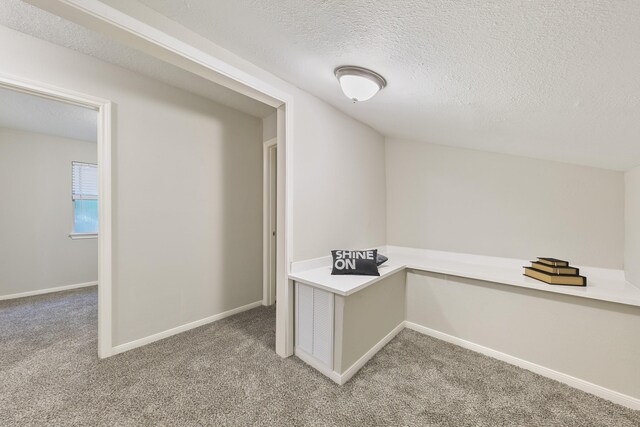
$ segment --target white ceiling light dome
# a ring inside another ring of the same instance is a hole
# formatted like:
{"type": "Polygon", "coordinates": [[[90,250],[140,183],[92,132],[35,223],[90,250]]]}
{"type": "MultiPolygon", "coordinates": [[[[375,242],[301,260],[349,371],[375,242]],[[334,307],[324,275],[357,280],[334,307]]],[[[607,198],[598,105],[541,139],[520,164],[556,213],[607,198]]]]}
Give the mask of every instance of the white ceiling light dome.
{"type": "Polygon", "coordinates": [[[354,102],[358,102],[365,101],[371,98],[379,91],[386,86],[387,82],[380,74],[362,67],[354,66],[342,66],[335,69],[335,74],[341,86],[343,93],[354,102]]]}

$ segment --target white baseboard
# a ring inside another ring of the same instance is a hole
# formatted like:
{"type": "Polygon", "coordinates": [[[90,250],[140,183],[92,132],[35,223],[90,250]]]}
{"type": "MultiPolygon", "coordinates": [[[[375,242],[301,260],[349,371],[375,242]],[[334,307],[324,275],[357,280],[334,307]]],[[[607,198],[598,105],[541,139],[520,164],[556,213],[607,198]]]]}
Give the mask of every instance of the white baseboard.
{"type": "Polygon", "coordinates": [[[331,368],[303,350],[297,347],[294,349],[294,354],[303,361],[323,374],[328,377],[339,385],[343,385],[353,377],[369,360],[389,342],[400,332],[404,329],[404,322],[402,322],[377,343],[352,365],[342,374],[337,373],[331,368]]]}
{"type": "Polygon", "coordinates": [[[404,322],[402,322],[390,332],[380,341],[376,344],[351,366],[340,375],[340,380],[339,384],[344,384],[356,374],[370,359],[388,343],[399,333],[405,328],[404,322]]]}
{"type": "Polygon", "coordinates": [[[405,320],[404,326],[415,331],[459,346],[485,355],[511,364],[563,383],[575,388],[629,408],[636,410],[640,410],[640,399],[620,393],[592,383],[513,356],[439,331],[417,324],[405,320]]]}
{"type": "Polygon", "coordinates": [[[239,313],[258,307],[262,305],[262,300],[261,300],[230,310],[192,322],[161,332],[142,338],[132,341],[113,347],[112,351],[112,355],[114,355],[128,351],[151,343],[203,325],[214,322],[239,313]]]}
{"type": "Polygon", "coordinates": [[[334,372],[331,368],[318,360],[314,357],[303,350],[297,347],[294,350],[294,354],[300,359],[312,367],[338,384],[341,384],[341,377],[338,373],[334,372]]]}
{"type": "Polygon", "coordinates": [[[75,289],[86,287],[94,286],[98,284],[97,280],[96,281],[88,282],[76,284],[44,289],[31,291],[26,292],[0,296],[0,300],[6,300],[26,297],[44,294],[57,292],[75,289]]]}

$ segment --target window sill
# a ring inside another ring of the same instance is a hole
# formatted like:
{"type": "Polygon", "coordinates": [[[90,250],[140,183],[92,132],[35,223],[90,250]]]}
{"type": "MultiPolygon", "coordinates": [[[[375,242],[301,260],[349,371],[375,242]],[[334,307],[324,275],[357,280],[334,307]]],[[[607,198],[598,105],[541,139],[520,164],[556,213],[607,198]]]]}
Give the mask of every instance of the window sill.
{"type": "Polygon", "coordinates": [[[97,239],[99,234],[95,233],[70,233],[69,236],[72,240],[91,239],[97,239]]]}

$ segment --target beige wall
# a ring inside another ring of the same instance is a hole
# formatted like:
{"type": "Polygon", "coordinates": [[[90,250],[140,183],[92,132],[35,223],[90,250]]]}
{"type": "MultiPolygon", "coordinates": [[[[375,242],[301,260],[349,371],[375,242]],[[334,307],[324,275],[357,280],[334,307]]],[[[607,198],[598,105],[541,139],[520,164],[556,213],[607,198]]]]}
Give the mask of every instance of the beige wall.
{"type": "MultiPolygon", "coordinates": [[[[384,245],[386,237],[386,195],[384,138],[372,129],[350,118],[318,99],[296,89],[295,116],[294,166],[293,183],[294,187],[293,262],[329,255],[331,250],[339,248],[360,249],[384,245]]],[[[263,120],[263,141],[276,137],[276,113],[263,120]]]]}
{"type": "Polygon", "coordinates": [[[330,255],[332,249],[354,249],[384,245],[386,236],[386,195],[384,138],[370,128],[348,117],[314,97],[304,96],[296,100],[295,107],[296,114],[294,156],[294,261],[330,255]]]}
{"type": "Polygon", "coordinates": [[[410,272],[407,276],[406,313],[408,321],[575,377],[636,398],[640,398],[640,347],[637,342],[640,328],[640,307],[606,302],[438,274],[410,272]]]}
{"type": "Polygon", "coordinates": [[[114,247],[113,296],[113,341],[116,346],[260,300],[262,295],[261,220],[262,208],[262,124],[260,120],[131,72],[64,48],[0,27],[0,48],[11,61],[1,61],[0,71],[108,99],[114,101],[113,182],[113,243],[114,247]]]}
{"type": "Polygon", "coordinates": [[[625,173],[625,254],[624,263],[627,280],[635,284],[640,286],[640,167],[637,167],[625,173]]]}
{"type": "Polygon", "coordinates": [[[621,172],[478,151],[389,139],[386,144],[387,184],[387,244],[522,259],[538,256],[549,256],[571,260],[573,264],[621,269],[623,264],[624,212],[624,178],[621,172]]]}
{"type": "Polygon", "coordinates": [[[335,295],[335,304],[334,371],[342,374],[347,370],[394,329],[405,321],[405,271],[403,270],[379,281],[365,289],[346,297],[335,295]]]}
{"type": "Polygon", "coordinates": [[[71,161],[96,162],[97,152],[95,143],[12,129],[0,128],[0,193],[2,199],[0,213],[0,256],[2,267],[0,271],[0,297],[10,295],[64,286],[97,281],[97,240],[71,240],[68,236],[72,229],[73,213],[71,198],[71,161]]]}

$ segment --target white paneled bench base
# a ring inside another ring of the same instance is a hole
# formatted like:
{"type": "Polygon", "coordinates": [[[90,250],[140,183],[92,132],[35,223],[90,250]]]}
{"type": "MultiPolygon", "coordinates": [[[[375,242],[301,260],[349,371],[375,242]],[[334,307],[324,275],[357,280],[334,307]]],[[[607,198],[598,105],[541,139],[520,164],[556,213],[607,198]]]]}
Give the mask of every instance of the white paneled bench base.
{"type": "Polygon", "coordinates": [[[640,330],[640,288],[626,281],[622,271],[580,266],[581,273],[588,277],[588,287],[550,286],[523,275],[523,267],[529,261],[390,246],[377,249],[389,257],[389,261],[380,267],[380,276],[331,276],[331,256],[291,264],[290,279],[295,282],[296,324],[295,355],[337,383],[344,384],[372,357],[405,327],[508,362],[633,409],[640,409],[640,349],[637,338],[640,330]]]}

